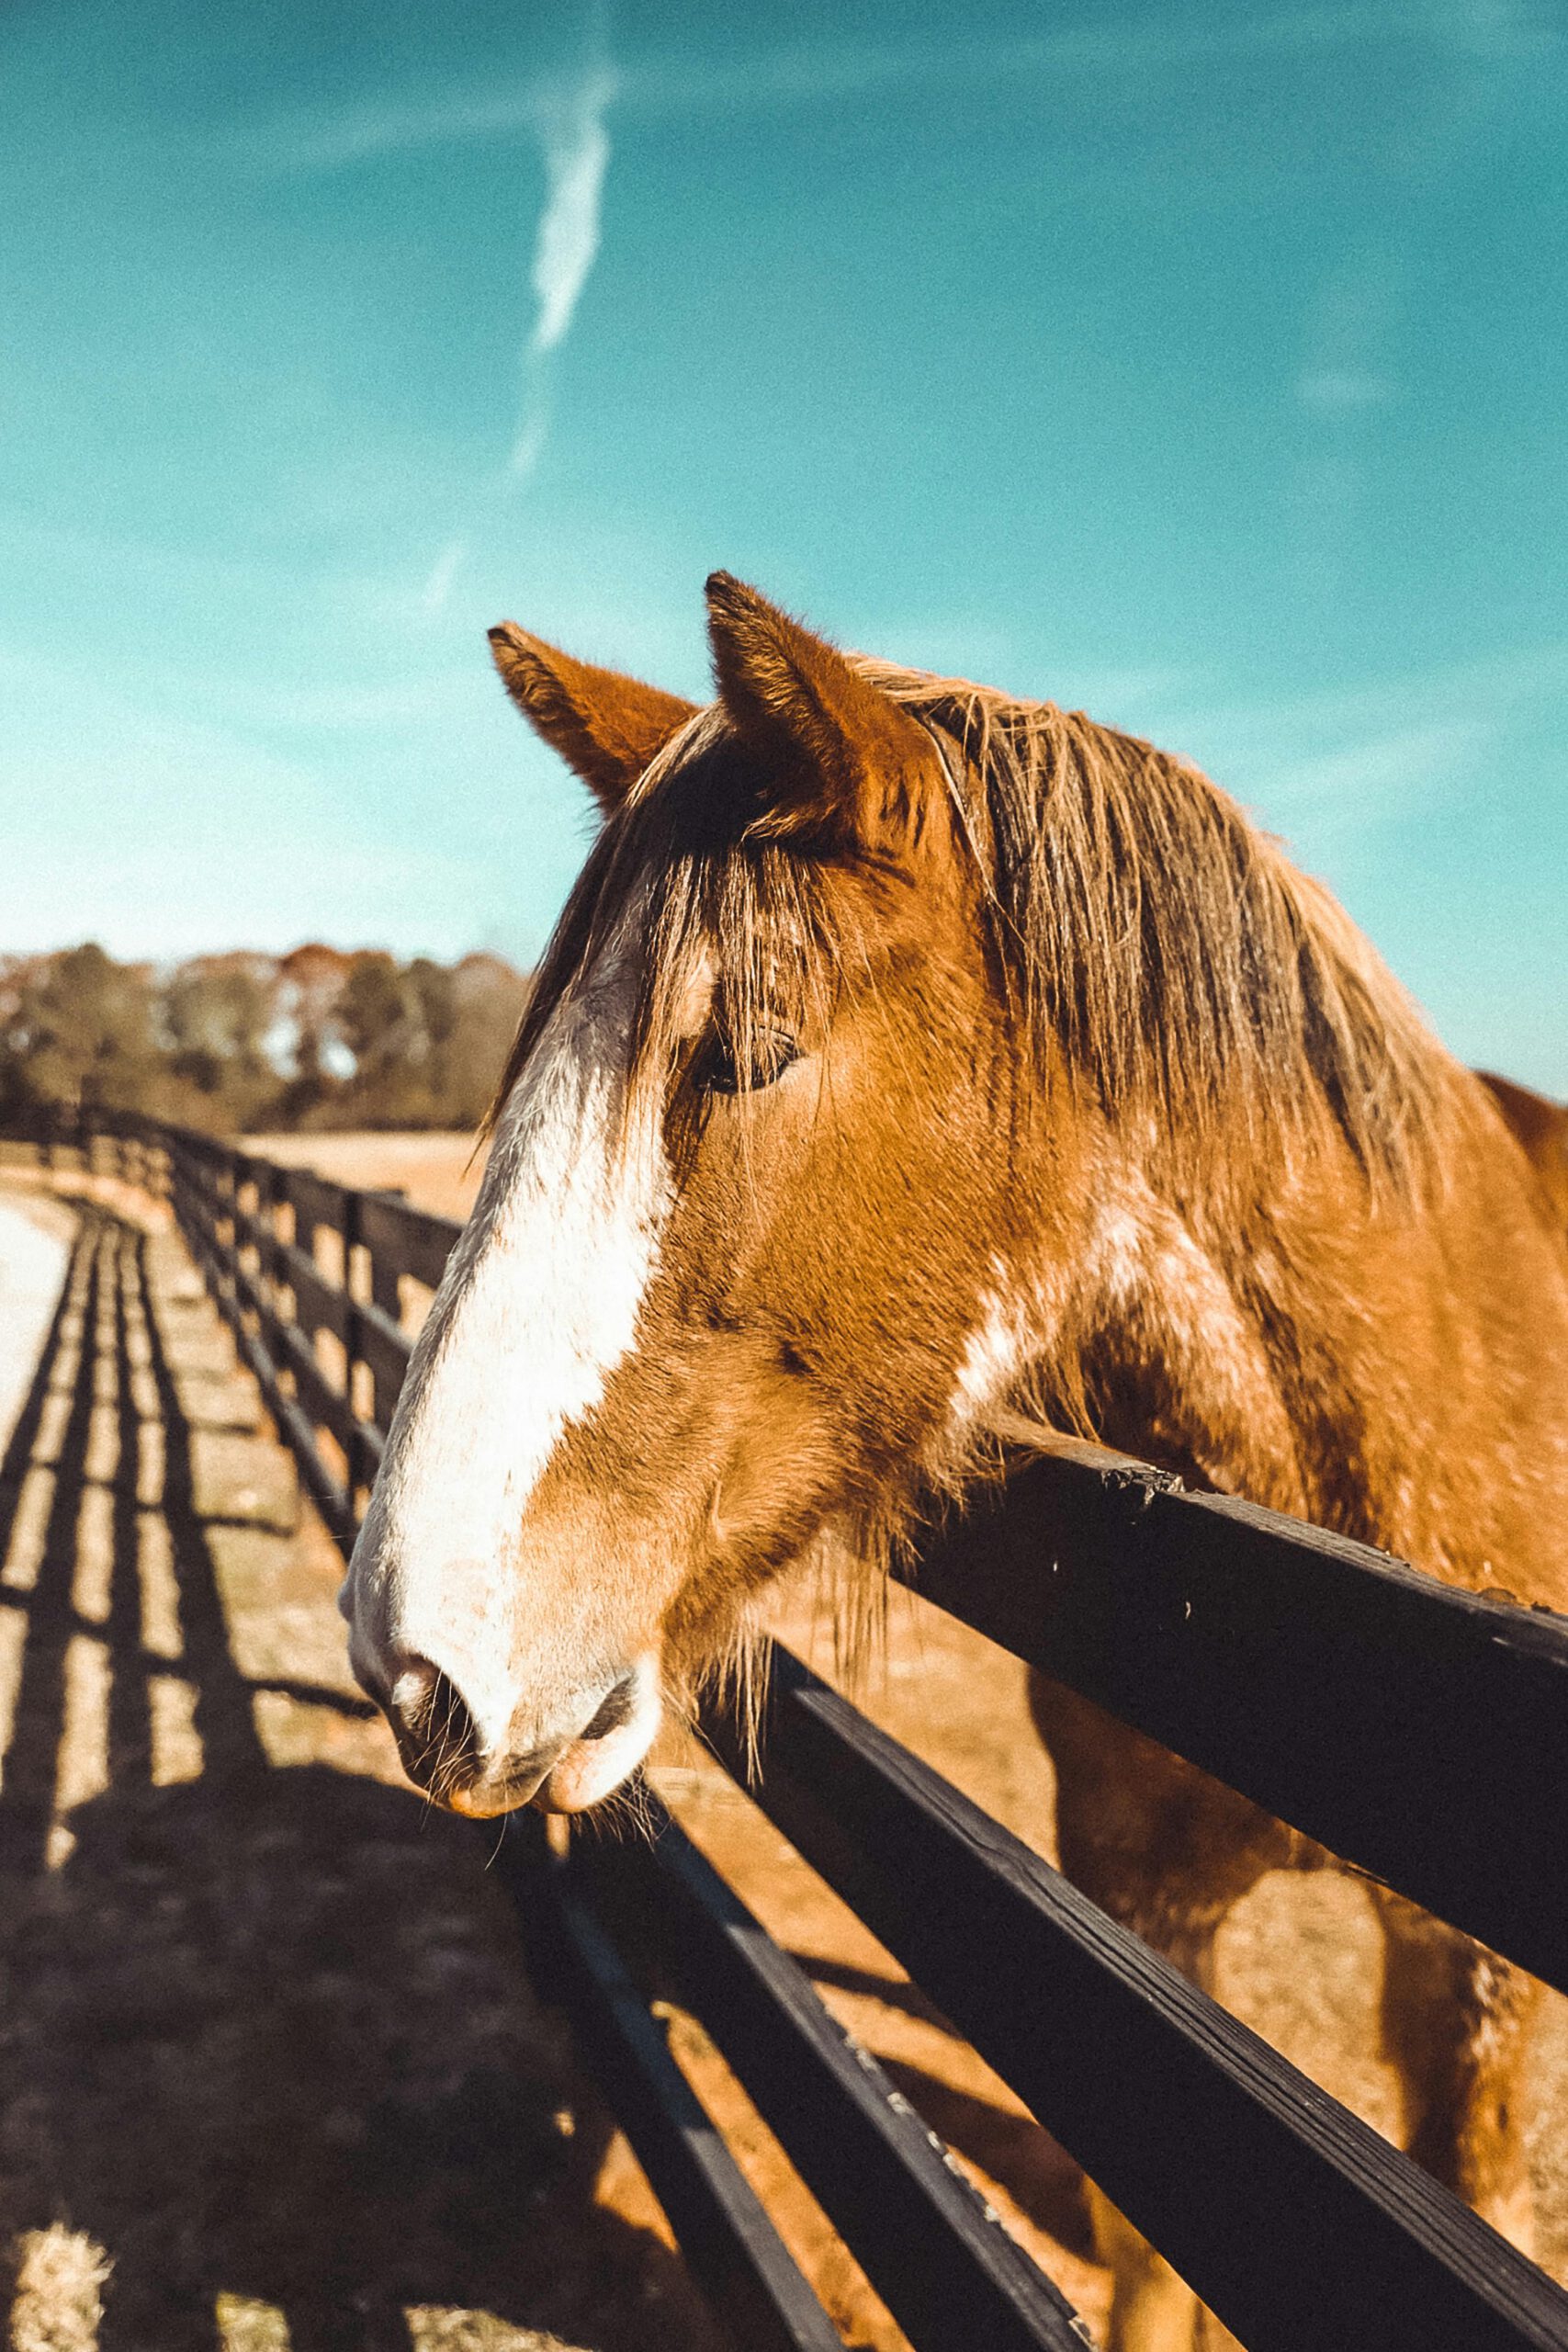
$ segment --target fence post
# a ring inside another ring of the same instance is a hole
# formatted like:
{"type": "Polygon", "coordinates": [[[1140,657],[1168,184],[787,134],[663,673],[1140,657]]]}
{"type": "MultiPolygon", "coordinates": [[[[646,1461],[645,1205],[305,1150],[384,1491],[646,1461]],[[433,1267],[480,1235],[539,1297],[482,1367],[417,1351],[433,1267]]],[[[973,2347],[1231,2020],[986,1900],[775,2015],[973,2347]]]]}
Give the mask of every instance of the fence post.
{"type": "Polygon", "coordinates": [[[359,1493],[367,1492],[375,1478],[376,1461],[360,1426],[362,1419],[355,1402],[356,1376],[365,1362],[363,1351],[363,1322],[356,1285],[356,1253],[362,1247],[359,1195],[356,1190],[346,1188],[342,1193],[344,1206],[342,1236],[344,1253],[343,1277],[345,1304],[344,1339],[345,1342],[344,1388],[351,1417],[349,1442],[346,1449],[348,1500],[351,1516],[357,1518],[359,1493]]]}
{"type": "Polygon", "coordinates": [[[372,1252],[370,1259],[372,1283],[371,1293],[373,1303],[400,1327],[402,1317],[402,1307],[400,1275],[395,1266],[389,1263],[379,1255],[372,1252]]]}

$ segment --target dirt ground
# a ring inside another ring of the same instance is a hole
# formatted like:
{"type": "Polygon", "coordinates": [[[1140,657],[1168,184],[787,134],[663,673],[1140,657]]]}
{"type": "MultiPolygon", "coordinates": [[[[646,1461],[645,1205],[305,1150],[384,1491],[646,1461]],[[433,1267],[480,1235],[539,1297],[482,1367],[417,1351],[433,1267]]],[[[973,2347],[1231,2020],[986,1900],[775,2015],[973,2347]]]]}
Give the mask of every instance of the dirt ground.
{"type": "MultiPolygon", "coordinates": [[[[332,1600],[337,1560],[295,1487],[175,1241],[97,1212],[75,1238],[71,1286],[0,1475],[0,1741],[14,1723],[0,1794],[5,2041],[0,2060],[0,2233],[14,2232],[13,2341],[19,2346],[416,2346],[466,2352],[713,2345],[644,2181],[523,1978],[510,1918],[460,1832],[402,1789],[389,1739],[352,1689],[332,1600]]],[[[1106,2305],[1077,2171],[711,1759],[671,1738],[653,1772],[671,1806],[964,2165],[1019,2237],[1098,2329],[1106,2305]]],[[[1366,1891],[1348,1878],[1274,1875],[1236,1908],[1222,1936],[1221,1990],[1229,2005],[1373,2123],[1398,2135],[1399,2087],[1377,2044],[1381,1950],[1366,1891]]],[[[1043,1854],[1053,1849],[1053,1776],[1026,1716],[1023,1668],[953,1622],[898,1594],[884,1657],[857,1694],[869,1712],[1043,1854]]],[[[851,2344],[895,2347],[904,2341],[693,2018],[668,2011],[669,2038],[851,2344]]],[[[466,1137],[295,1138],[293,1156],[344,1181],[403,1184],[419,1204],[453,1209],[466,1137]]],[[[1568,2115],[1568,2004],[1552,2002],[1539,2050],[1535,2130],[1545,2256],[1561,2274],[1568,2244],[1561,2118],[1568,2115]]],[[[804,1598],[783,1599],[780,1628],[831,1678],[834,1661],[804,1598]]]]}

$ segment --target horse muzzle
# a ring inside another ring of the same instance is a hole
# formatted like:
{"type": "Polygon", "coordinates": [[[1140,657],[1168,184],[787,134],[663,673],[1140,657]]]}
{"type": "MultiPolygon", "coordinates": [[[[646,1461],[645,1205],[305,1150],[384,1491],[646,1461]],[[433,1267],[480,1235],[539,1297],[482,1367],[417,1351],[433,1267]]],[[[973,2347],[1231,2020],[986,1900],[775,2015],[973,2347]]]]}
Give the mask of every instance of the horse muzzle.
{"type": "Polygon", "coordinates": [[[661,1722],[662,1702],[657,1660],[649,1653],[584,1699],[570,1727],[540,1737],[513,1733],[488,1750],[461,1692],[449,1675],[423,1657],[403,1659],[389,1690],[374,1690],[397,1738],[400,1758],[411,1780],[444,1806],[467,1817],[490,1818],[534,1803],[542,1811],[570,1814],[588,1810],[614,1792],[645,1758],[661,1722]]]}

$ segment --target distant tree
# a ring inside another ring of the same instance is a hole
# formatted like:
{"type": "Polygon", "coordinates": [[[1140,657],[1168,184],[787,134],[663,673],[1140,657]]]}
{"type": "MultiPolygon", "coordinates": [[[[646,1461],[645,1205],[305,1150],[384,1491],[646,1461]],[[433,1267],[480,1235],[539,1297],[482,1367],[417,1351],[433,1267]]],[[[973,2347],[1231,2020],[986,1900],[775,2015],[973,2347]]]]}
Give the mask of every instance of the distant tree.
{"type": "Polygon", "coordinates": [[[340,1032],[355,1057],[355,1072],[331,1106],[333,1125],[391,1127],[471,1126],[481,1117],[501,1070],[527,991],[524,978],[498,958],[475,954],[451,968],[422,956],[400,967],[389,956],[367,953],[356,957],[339,1001],[340,1032]]]}
{"type": "Polygon", "coordinates": [[[446,1068],[457,1015],[454,977],[451,970],[426,957],[415,958],[406,968],[405,983],[410,1003],[412,1057],[421,1073],[431,1116],[444,1119],[448,1086],[446,1068]]]}
{"type": "Polygon", "coordinates": [[[308,943],[284,956],[278,962],[281,1049],[290,1068],[277,1104],[280,1123],[288,1126],[332,1125],[334,1102],[353,1067],[353,1056],[342,1035],[338,1007],[352,960],[342,952],[319,943],[308,943]]]}
{"type": "Polygon", "coordinates": [[[160,1093],[164,1069],[154,1029],[155,996],[150,967],[118,964],[94,942],[28,962],[15,979],[5,1042],[6,1090],[24,1108],[55,1103],[71,1108],[130,1108],[160,1093]]]}
{"type": "Polygon", "coordinates": [[[529,992],[529,981],[511,965],[490,954],[473,953],[461,959],[450,974],[455,1017],[446,1050],[442,1124],[457,1127],[475,1127],[485,1114],[498,1084],[529,992]]]}
{"type": "Polygon", "coordinates": [[[135,1108],[220,1133],[265,1127],[472,1127],[482,1115],[498,1079],[527,992],[525,978],[494,956],[470,955],[451,967],[423,956],[403,964],[383,950],[345,953],[313,942],[280,958],[241,951],[190,958],[160,972],[149,965],[118,963],[96,944],[38,956],[0,956],[0,1122],[27,1116],[48,1105],[135,1108]]]}
{"type": "Polygon", "coordinates": [[[364,951],[355,956],[339,1000],[338,1014],[341,1035],[354,1060],[354,1070],[334,1107],[334,1125],[396,1125],[415,1124],[407,1101],[420,1076],[414,1065],[422,1041],[414,1034],[410,997],[402,967],[385,951],[364,951]]]}
{"type": "Polygon", "coordinates": [[[230,1130],[261,1124],[276,1102],[282,1081],[269,1046],[277,1015],[278,975],[276,960],[249,952],[195,957],[175,967],[162,993],[162,1020],[174,1080],[198,1099],[183,1112],[193,1124],[230,1130]]]}
{"type": "Polygon", "coordinates": [[[0,1120],[19,1120],[38,1109],[41,1101],[28,1064],[34,1033],[36,996],[47,957],[11,956],[0,960],[0,1120]]]}

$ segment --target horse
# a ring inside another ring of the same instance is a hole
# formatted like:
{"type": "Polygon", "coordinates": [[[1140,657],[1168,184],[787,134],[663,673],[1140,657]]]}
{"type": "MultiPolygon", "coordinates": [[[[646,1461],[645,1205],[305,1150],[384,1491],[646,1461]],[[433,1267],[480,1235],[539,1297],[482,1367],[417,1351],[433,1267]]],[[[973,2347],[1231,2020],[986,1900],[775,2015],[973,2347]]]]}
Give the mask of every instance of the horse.
{"type": "MultiPolygon", "coordinates": [[[[863,1595],[924,1517],[997,1469],[1001,1430],[1075,1433],[1392,1551],[1454,1587],[1568,1607],[1560,1502],[1568,1478],[1568,1247],[1553,1203],[1493,1091],[1450,1057],[1340,906],[1193,765],[1077,713],[841,650],[724,572],[706,582],[716,698],[705,707],[570,657],[509,622],[490,633],[502,680],[522,713],[588,785],[604,820],[543,961],[497,1096],[484,1183],[417,1341],[344,1590],[355,1671],[389,1716],[409,1773],[440,1803],[469,1815],[600,1806],[646,1758],[665,1709],[688,1710],[712,1677],[743,1671],[773,1580],[815,1547],[856,1563],[863,1595]]],[[[1220,1921],[1265,1870],[1328,1860],[1297,1834],[1042,1677],[1033,1707],[1056,1763],[1063,1864],[1090,1897],[1206,1984],[1220,1921]]],[[[1530,2225],[1517,2081],[1535,1987],[1506,1962],[1388,1897],[1385,2015],[1418,2160],[1521,2244],[1530,2225]]],[[[1202,2324],[1190,2291],[1099,2201],[1118,2352],[1190,2346],[1202,2324]]]]}

